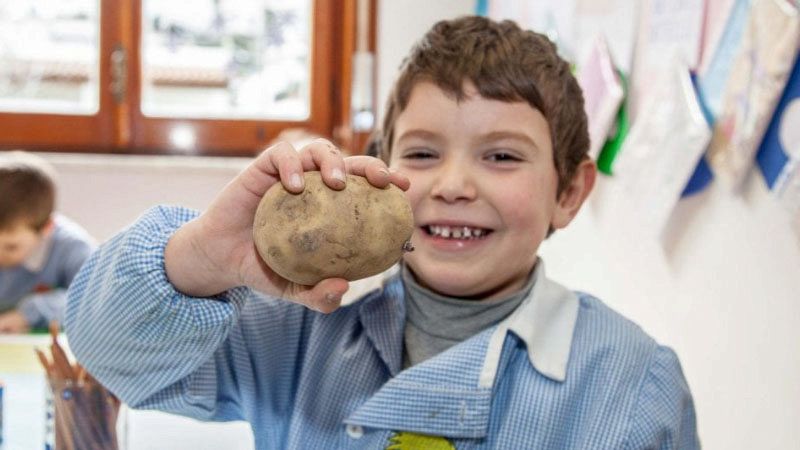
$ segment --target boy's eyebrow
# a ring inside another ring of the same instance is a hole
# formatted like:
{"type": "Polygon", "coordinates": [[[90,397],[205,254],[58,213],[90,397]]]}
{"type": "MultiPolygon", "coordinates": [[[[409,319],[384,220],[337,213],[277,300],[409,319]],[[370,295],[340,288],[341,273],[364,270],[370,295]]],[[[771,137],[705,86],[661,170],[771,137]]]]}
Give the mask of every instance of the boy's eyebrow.
{"type": "Polygon", "coordinates": [[[503,130],[499,130],[497,131],[493,131],[485,134],[480,137],[480,142],[490,142],[502,140],[515,140],[520,141],[533,147],[539,150],[540,146],[528,135],[520,132],[503,130]]]}
{"type": "Polygon", "coordinates": [[[399,135],[397,141],[399,142],[405,139],[413,138],[417,138],[425,140],[432,140],[437,141],[441,139],[437,133],[428,130],[422,129],[411,129],[406,131],[399,135]]]}

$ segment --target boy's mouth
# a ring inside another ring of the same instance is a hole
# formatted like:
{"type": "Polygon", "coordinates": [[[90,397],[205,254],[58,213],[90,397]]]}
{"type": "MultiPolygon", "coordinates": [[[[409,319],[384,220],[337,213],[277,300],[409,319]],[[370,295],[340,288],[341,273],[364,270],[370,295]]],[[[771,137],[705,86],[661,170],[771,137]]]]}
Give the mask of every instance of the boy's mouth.
{"type": "Polygon", "coordinates": [[[493,230],[489,229],[467,226],[435,225],[423,225],[421,228],[427,235],[447,239],[475,240],[486,238],[493,230]]]}

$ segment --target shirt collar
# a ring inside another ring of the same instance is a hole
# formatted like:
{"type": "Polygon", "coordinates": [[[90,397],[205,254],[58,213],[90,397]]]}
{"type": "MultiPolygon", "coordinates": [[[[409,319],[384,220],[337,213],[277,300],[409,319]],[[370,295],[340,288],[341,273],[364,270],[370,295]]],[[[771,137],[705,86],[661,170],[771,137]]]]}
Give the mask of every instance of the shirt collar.
{"type": "MultiPolygon", "coordinates": [[[[540,373],[556,381],[565,381],[573,334],[578,315],[579,303],[577,296],[572,291],[546,277],[544,262],[540,257],[533,272],[534,283],[533,287],[525,300],[512,314],[498,325],[489,344],[481,380],[482,385],[493,383],[506,333],[512,332],[525,343],[530,363],[540,373]]],[[[395,265],[384,273],[352,283],[345,296],[344,303],[351,302],[369,292],[382,287],[391,279],[398,275],[400,270],[399,265],[395,265]]]]}
{"type": "Polygon", "coordinates": [[[480,333],[436,356],[401,372],[402,339],[405,314],[402,283],[396,274],[387,281],[383,275],[371,281],[360,283],[359,292],[383,285],[383,290],[374,290],[357,305],[365,332],[388,369],[389,380],[346,419],[344,423],[394,430],[404,430],[433,435],[444,435],[457,438],[481,438],[487,435],[495,379],[505,341],[511,333],[526,343],[529,360],[536,371],[551,379],[564,381],[579,304],[576,295],[545,277],[543,264],[540,259],[533,275],[536,279],[532,291],[514,313],[499,324],[480,333]]]}
{"type": "MultiPolygon", "coordinates": [[[[533,276],[537,279],[529,296],[507,320],[507,330],[517,335],[526,345],[530,362],[537,371],[556,381],[564,381],[579,307],[579,301],[575,293],[546,277],[544,263],[540,257],[533,276]]],[[[497,332],[502,332],[503,326],[499,326],[497,332]]]]}
{"type": "Polygon", "coordinates": [[[479,387],[486,388],[493,386],[500,362],[501,355],[506,336],[511,332],[526,344],[529,363],[541,374],[553,380],[561,382],[565,380],[573,333],[578,313],[579,303],[576,295],[560,285],[550,280],[545,276],[544,263],[540,258],[533,273],[535,280],[533,288],[528,296],[515,312],[497,326],[490,337],[479,380],[479,387]]]}
{"type": "Polygon", "coordinates": [[[47,233],[34,248],[27,258],[22,262],[22,266],[27,270],[31,272],[38,272],[42,270],[47,261],[51,249],[51,245],[53,238],[53,233],[47,233]]]}

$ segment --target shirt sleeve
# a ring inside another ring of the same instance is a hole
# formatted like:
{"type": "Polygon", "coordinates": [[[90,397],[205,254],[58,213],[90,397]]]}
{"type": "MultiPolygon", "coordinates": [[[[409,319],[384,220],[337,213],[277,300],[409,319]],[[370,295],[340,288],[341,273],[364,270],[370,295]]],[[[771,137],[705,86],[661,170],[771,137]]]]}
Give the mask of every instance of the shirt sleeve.
{"type": "Polygon", "coordinates": [[[236,323],[246,297],[252,293],[246,288],[235,288],[214,298],[192,298],[178,292],[167,279],[164,266],[164,248],[177,227],[197,216],[196,212],[180,208],[156,207],[148,212],[127,230],[113,238],[94,253],[76,276],[68,293],[65,328],[71,350],[88,371],[119,398],[132,407],[159,409],[204,420],[232,420],[241,418],[235,384],[231,372],[230,350],[224,347],[228,336],[236,323]]]}
{"type": "Polygon", "coordinates": [[[701,448],[697,434],[694,404],[688,385],[683,375],[677,355],[668,347],[658,346],[642,385],[633,414],[627,449],[689,450],[701,448]]]}

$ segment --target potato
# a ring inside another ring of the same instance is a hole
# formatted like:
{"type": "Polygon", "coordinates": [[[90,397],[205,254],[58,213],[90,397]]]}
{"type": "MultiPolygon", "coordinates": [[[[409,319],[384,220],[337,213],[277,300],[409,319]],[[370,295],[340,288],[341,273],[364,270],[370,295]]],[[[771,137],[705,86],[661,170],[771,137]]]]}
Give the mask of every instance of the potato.
{"type": "Polygon", "coordinates": [[[405,251],[411,250],[409,240],[413,231],[413,218],[411,208],[402,190],[392,184],[383,189],[372,186],[364,177],[348,175],[345,189],[340,191],[333,190],[324,184],[320,172],[305,172],[305,190],[299,194],[288,193],[279,182],[270,188],[260,201],[254,221],[254,241],[261,257],[272,270],[284,278],[303,285],[313,285],[325,278],[340,277],[352,281],[382,272],[399,260],[405,251]]]}

